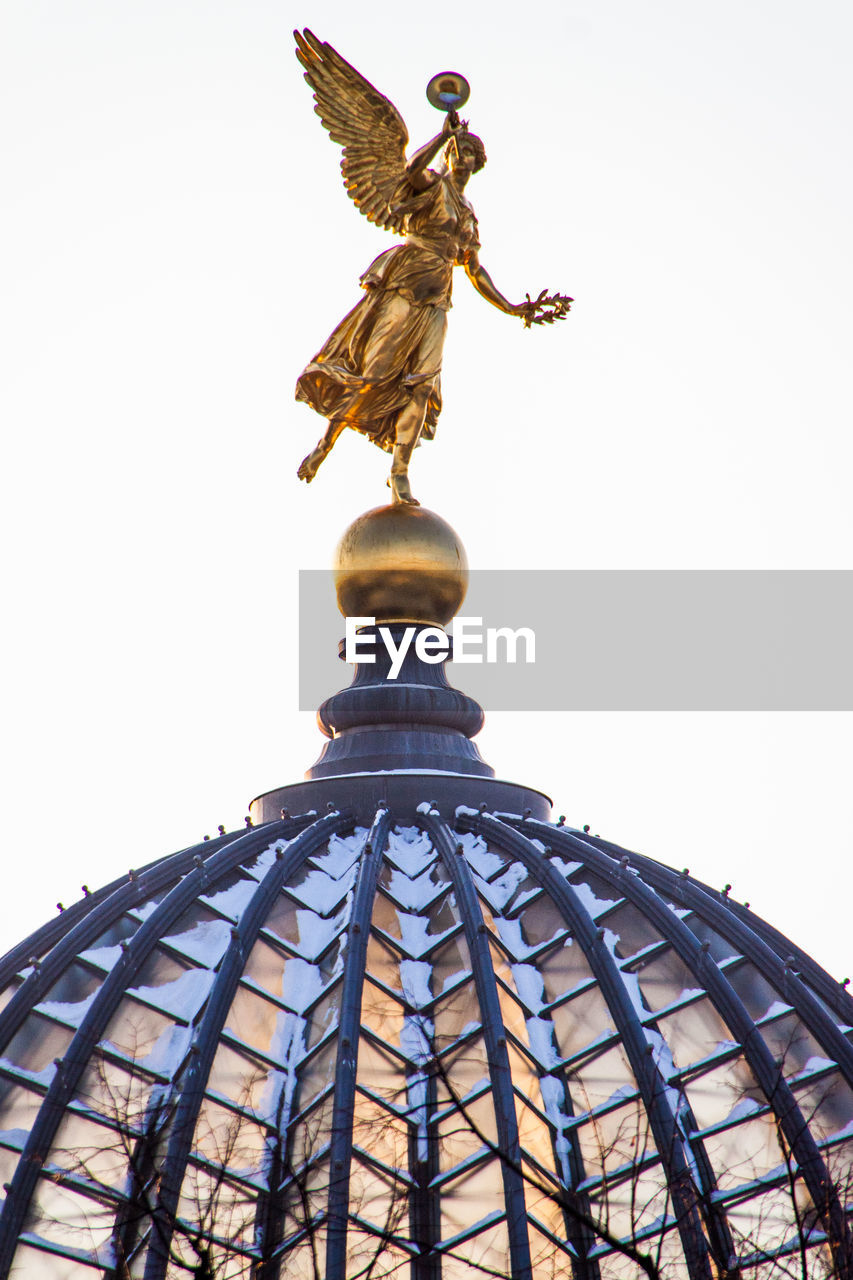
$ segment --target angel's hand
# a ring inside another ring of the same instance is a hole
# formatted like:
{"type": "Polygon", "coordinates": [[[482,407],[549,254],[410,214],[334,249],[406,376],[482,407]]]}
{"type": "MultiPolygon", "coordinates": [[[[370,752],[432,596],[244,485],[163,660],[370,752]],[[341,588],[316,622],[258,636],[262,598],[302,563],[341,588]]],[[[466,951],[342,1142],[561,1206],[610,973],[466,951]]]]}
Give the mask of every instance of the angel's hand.
{"type": "Polygon", "coordinates": [[[458,138],[468,133],[469,129],[469,121],[460,119],[456,111],[449,111],[446,115],[442,130],[442,135],[446,137],[452,136],[458,138]]]}
{"type": "Polygon", "coordinates": [[[521,317],[527,329],[534,324],[550,324],[565,318],[569,311],[573,299],[566,295],[558,294],[550,295],[543,289],[535,300],[531,299],[530,293],[526,294],[526,301],[518,305],[515,309],[515,313],[521,317]]]}

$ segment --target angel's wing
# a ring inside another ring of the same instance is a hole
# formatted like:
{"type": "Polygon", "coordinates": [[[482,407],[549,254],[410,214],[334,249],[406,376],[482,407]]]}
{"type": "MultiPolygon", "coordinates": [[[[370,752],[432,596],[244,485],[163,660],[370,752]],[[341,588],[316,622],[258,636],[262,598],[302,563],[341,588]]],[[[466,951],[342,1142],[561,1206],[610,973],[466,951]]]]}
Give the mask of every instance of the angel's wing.
{"type": "Polygon", "coordinates": [[[404,122],[394,105],[328,44],[319,40],[309,29],[295,33],[297,58],[305,69],[305,79],[314,91],[315,109],[332,140],[343,146],[341,167],[347,192],[363,214],[370,220],[387,229],[399,231],[403,216],[392,211],[406,191],[405,154],[409,136],[404,122]]]}

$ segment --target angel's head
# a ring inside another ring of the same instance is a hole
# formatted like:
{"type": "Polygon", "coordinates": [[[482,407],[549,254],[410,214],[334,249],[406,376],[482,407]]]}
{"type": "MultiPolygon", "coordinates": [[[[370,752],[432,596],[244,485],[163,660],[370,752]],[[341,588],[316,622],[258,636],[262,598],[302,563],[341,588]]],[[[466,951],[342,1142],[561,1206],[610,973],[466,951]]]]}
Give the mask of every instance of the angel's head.
{"type": "Polygon", "coordinates": [[[451,137],[445,149],[445,160],[451,170],[460,170],[469,174],[479,171],[485,165],[487,157],[484,144],[481,138],[475,134],[464,131],[451,137]]]}

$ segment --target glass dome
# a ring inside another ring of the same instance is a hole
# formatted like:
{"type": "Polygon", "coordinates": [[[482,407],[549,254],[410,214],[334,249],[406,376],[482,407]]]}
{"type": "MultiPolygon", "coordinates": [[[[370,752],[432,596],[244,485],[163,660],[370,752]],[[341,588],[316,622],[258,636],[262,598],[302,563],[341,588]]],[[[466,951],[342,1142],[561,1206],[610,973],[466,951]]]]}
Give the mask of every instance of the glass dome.
{"type": "MultiPolygon", "coordinates": [[[[423,776],[405,781],[425,802],[382,802],[367,818],[339,808],[266,822],[186,849],[87,896],[9,953],[2,963],[0,1150],[5,1196],[0,1224],[0,1275],[89,1280],[96,1276],[336,1277],[410,1275],[416,1280],[496,1274],[529,1277],[849,1275],[847,1220],[853,1159],[853,1002],[844,988],[746,908],[689,877],[567,826],[460,804],[439,814],[423,776]]],[[[489,780],[456,779],[473,799],[489,780]]]]}

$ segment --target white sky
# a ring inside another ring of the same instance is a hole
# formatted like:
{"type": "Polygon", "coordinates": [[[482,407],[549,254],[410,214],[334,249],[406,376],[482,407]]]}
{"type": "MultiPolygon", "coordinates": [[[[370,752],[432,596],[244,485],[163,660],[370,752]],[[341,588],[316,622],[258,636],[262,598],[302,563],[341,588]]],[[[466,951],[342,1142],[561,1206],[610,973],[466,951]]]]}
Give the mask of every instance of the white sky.
{"type": "MultiPolygon", "coordinates": [[[[360,218],[341,188],[337,153],[321,129],[292,53],[292,26],[310,24],[397,102],[417,146],[442,123],[423,96],[430,75],[452,67],[472,81],[468,118],[486,142],[490,163],[468,188],[480,219],[483,261],[507,295],[559,288],[578,300],[565,325],[532,333],[486,305],[459,274],[445,357],[444,408],[437,441],[416,455],[415,492],[459,530],[474,567],[851,568],[850,433],[852,8],[845,2],[629,0],[452,6],[306,5],[247,0],[7,0],[0,11],[2,326],[4,692],[2,711],[4,872],[0,948],[5,949],[79,891],[241,820],[252,795],[300,777],[322,746],[311,716],[296,712],[294,601],[298,568],[327,566],[340,531],[362,510],[385,501],[386,457],[350,432],[308,490],[294,472],[324,424],[291,396],[296,375],[358,295],[357,276],[392,240],[360,218]]],[[[850,971],[851,725],[850,715],[492,715],[479,745],[499,774],[551,792],[557,814],[735,891],[840,977],[850,971]]]]}

